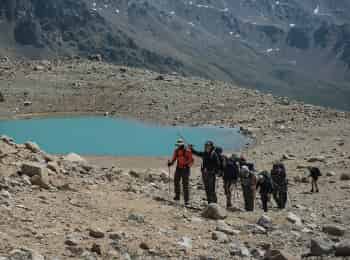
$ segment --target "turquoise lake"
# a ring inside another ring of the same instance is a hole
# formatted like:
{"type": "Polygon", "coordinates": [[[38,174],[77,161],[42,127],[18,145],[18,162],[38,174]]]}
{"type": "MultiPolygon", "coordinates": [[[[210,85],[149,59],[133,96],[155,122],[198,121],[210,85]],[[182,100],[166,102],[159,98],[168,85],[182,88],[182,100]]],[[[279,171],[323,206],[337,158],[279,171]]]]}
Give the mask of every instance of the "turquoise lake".
{"type": "Polygon", "coordinates": [[[238,129],[232,128],[205,127],[162,126],[154,124],[150,124],[138,121],[105,117],[95,117],[52,118],[32,119],[0,121],[0,134],[9,136],[15,139],[16,143],[23,143],[27,141],[33,141],[40,145],[42,149],[49,153],[58,154],[64,154],[72,152],[84,155],[136,156],[169,156],[172,152],[174,148],[174,144],[179,137],[183,136],[187,142],[194,144],[197,149],[202,149],[203,143],[207,140],[212,140],[226,151],[237,151],[248,143],[248,139],[240,134],[238,129]]]}

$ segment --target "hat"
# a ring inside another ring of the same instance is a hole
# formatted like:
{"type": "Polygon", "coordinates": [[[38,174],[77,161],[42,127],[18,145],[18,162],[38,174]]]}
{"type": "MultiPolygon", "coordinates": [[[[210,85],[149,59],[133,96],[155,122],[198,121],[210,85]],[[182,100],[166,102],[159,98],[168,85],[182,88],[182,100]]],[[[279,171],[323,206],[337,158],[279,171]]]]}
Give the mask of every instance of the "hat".
{"type": "Polygon", "coordinates": [[[183,140],[184,139],[178,139],[176,142],[175,146],[180,147],[180,146],[184,146],[185,144],[183,140]]]}

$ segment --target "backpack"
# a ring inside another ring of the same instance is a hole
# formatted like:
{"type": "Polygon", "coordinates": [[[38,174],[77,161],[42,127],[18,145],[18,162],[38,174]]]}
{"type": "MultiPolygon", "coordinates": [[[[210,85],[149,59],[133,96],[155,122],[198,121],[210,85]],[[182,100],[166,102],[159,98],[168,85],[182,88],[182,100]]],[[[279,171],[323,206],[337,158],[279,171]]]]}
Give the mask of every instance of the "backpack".
{"type": "Polygon", "coordinates": [[[224,179],[229,180],[237,180],[239,177],[239,167],[236,160],[235,160],[231,158],[224,158],[226,162],[224,166],[223,164],[224,179]]]}
{"type": "Polygon", "coordinates": [[[223,149],[220,147],[215,147],[214,150],[214,152],[218,155],[219,159],[219,169],[222,173],[224,169],[224,160],[223,149]]]}

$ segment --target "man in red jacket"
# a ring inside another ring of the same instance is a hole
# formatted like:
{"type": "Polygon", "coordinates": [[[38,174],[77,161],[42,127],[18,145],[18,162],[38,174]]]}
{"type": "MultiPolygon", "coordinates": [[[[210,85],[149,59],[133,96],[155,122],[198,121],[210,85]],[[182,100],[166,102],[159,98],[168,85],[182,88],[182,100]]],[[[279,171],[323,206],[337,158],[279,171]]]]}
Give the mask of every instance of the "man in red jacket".
{"type": "Polygon", "coordinates": [[[168,162],[168,167],[172,166],[176,161],[177,163],[174,180],[175,194],[174,200],[178,201],[180,200],[181,190],[180,182],[182,181],[185,205],[188,206],[189,202],[189,187],[190,173],[190,169],[194,162],[191,150],[186,148],[184,141],[180,138],[176,143],[176,148],[174,152],[172,160],[168,162]]]}

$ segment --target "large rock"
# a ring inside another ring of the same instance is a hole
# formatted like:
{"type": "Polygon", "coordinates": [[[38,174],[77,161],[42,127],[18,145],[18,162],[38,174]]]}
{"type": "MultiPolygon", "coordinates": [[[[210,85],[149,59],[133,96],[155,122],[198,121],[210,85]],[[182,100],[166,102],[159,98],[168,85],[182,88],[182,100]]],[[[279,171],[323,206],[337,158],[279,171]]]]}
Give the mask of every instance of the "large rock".
{"type": "Polygon", "coordinates": [[[64,158],[65,161],[77,163],[86,163],[87,161],[79,155],[74,153],[69,153],[71,154],[66,155],[64,158]]]}
{"type": "Polygon", "coordinates": [[[227,216],[226,211],[219,206],[218,204],[212,203],[208,205],[206,209],[202,212],[202,216],[206,218],[216,220],[225,219],[227,216]]]}
{"type": "Polygon", "coordinates": [[[48,175],[44,174],[40,175],[35,175],[30,178],[30,181],[32,185],[36,185],[44,189],[48,189],[50,188],[49,183],[49,179],[48,175]]]}
{"type": "Polygon", "coordinates": [[[272,250],[268,252],[264,259],[273,260],[300,260],[300,258],[298,257],[293,256],[286,252],[281,250],[272,250]]]}
{"type": "Polygon", "coordinates": [[[16,249],[10,252],[10,256],[9,259],[12,260],[45,260],[45,258],[43,256],[36,252],[31,250],[22,248],[23,249],[16,249]]]}
{"type": "Polygon", "coordinates": [[[41,176],[45,174],[46,171],[47,173],[47,168],[44,166],[38,163],[28,162],[23,162],[21,166],[21,173],[30,177],[37,175],[41,176]]]}
{"type": "Polygon", "coordinates": [[[221,243],[227,243],[229,242],[229,238],[228,237],[225,233],[217,231],[216,231],[212,233],[212,239],[221,243]]]}
{"type": "Polygon", "coordinates": [[[350,240],[344,240],[336,245],[335,250],[335,255],[341,257],[346,257],[350,256],[350,240]]]}
{"type": "Polygon", "coordinates": [[[293,213],[289,212],[287,216],[287,220],[292,223],[298,226],[302,226],[303,224],[301,218],[299,217],[293,213]]]}
{"type": "Polygon", "coordinates": [[[216,227],[216,230],[220,232],[224,233],[228,235],[237,235],[241,232],[238,230],[233,229],[222,220],[219,220],[216,227]]]}
{"type": "Polygon", "coordinates": [[[25,145],[25,147],[29,150],[34,153],[38,153],[42,151],[41,150],[40,148],[36,143],[32,142],[26,142],[25,145]]]}
{"type": "Polygon", "coordinates": [[[99,239],[99,238],[103,238],[105,236],[104,232],[100,231],[102,230],[92,228],[90,229],[89,230],[89,234],[91,237],[99,239]]]}
{"type": "Polygon", "coordinates": [[[336,225],[327,225],[323,226],[322,230],[323,232],[333,236],[344,236],[346,231],[346,229],[340,226],[336,225]]]}
{"type": "Polygon", "coordinates": [[[313,239],[311,240],[310,249],[310,255],[313,256],[321,256],[330,255],[334,253],[334,246],[332,242],[329,242],[322,239],[313,239]]]}
{"type": "Polygon", "coordinates": [[[261,217],[260,218],[257,223],[258,225],[263,227],[267,229],[271,229],[272,227],[272,221],[270,217],[266,215],[264,215],[261,217]]]}

